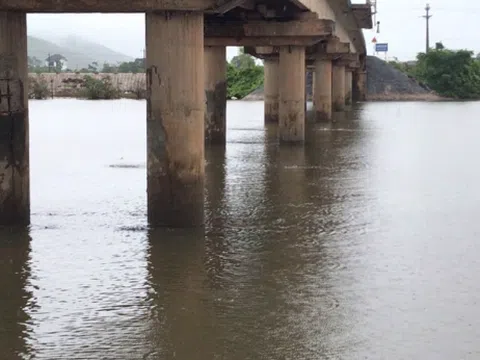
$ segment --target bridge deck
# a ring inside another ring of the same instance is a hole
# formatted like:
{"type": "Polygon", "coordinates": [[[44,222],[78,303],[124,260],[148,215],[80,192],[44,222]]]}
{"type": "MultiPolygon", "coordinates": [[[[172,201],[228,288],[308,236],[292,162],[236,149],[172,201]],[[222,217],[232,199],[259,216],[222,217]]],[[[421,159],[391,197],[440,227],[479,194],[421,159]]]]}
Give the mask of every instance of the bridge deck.
{"type": "Polygon", "coordinates": [[[278,19],[291,18],[302,12],[309,12],[320,19],[331,20],[335,21],[335,34],[341,41],[352,43],[351,52],[365,52],[365,42],[360,27],[368,27],[372,23],[368,21],[369,15],[369,10],[368,6],[351,5],[350,0],[263,0],[259,2],[252,0],[0,0],[0,11],[22,11],[30,13],[87,13],[96,12],[107,13],[142,12],[173,10],[198,11],[204,11],[213,15],[217,13],[232,13],[236,11],[243,16],[246,12],[250,15],[255,13],[262,19],[278,19]]]}

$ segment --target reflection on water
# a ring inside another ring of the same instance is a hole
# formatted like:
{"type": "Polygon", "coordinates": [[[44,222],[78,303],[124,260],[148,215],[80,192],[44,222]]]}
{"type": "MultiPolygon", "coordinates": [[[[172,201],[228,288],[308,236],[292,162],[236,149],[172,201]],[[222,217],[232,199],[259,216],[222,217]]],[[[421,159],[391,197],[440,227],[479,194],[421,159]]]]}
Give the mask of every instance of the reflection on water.
{"type": "Polygon", "coordinates": [[[32,322],[31,315],[35,310],[35,302],[32,295],[32,288],[30,282],[31,273],[30,264],[30,237],[27,230],[23,229],[16,229],[8,230],[0,229],[0,287],[1,291],[0,302],[0,352],[3,359],[12,359],[25,357],[30,354],[32,350],[29,343],[32,327],[32,322]]]}
{"type": "Polygon", "coordinates": [[[478,259],[480,172],[477,165],[480,104],[476,103],[391,103],[363,104],[330,123],[307,123],[307,146],[278,146],[276,126],[263,127],[263,103],[230,102],[228,110],[228,144],[226,149],[206,148],[206,226],[204,230],[147,230],[145,194],[145,105],[136,101],[87,102],[74,100],[31,102],[32,229],[28,232],[0,233],[0,353],[7,359],[252,359],[380,359],[391,358],[476,359],[480,354],[478,259]]]}

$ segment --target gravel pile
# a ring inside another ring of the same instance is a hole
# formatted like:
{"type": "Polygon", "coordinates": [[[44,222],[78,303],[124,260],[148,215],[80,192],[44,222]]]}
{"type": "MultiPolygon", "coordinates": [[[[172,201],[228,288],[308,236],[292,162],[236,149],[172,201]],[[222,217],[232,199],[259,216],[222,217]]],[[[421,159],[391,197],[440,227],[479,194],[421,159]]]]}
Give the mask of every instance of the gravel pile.
{"type": "Polygon", "coordinates": [[[379,58],[374,56],[367,56],[366,62],[367,72],[367,100],[428,100],[433,99],[438,97],[427,87],[379,58]]]}

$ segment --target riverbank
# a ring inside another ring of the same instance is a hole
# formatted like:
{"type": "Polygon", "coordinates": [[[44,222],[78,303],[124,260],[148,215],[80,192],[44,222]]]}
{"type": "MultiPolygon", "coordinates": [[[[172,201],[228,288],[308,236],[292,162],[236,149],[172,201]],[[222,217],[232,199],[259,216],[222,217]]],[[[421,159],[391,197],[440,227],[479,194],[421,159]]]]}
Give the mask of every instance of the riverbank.
{"type": "MultiPolygon", "coordinates": [[[[367,68],[367,92],[366,97],[367,101],[442,101],[449,100],[438,95],[414,79],[379,58],[368,55],[366,64],[367,68]]],[[[85,73],[50,73],[40,74],[30,73],[29,78],[30,97],[34,98],[34,83],[41,83],[48,87],[48,97],[84,97],[85,79],[87,75],[100,80],[109,77],[114,88],[119,90],[120,97],[141,99],[145,98],[146,86],[146,78],[144,73],[120,73],[116,74],[108,73],[89,74],[85,73]]],[[[257,101],[264,101],[264,89],[262,85],[244,98],[242,100],[257,101]]],[[[312,101],[312,74],[308,72],[306,80],[307,99],[312,101]]]]}
{"type": "Polygon", "coordinates": [[[144,98],[146,89],[146,77],[144,73],[120,73],[116,74],[106,73],[100,73],[96,74],[90,73],[45,73],[41,74],[29,73],[29,94],[32,99],[35,91],[34,87],[36,83],[47,87],[49,97],[70,97],[75,98],[84,96],[85,84],[85,77],[90,76],[99,80],[109,77],[113,87],[119,90],[121,98],[144,98]]]}

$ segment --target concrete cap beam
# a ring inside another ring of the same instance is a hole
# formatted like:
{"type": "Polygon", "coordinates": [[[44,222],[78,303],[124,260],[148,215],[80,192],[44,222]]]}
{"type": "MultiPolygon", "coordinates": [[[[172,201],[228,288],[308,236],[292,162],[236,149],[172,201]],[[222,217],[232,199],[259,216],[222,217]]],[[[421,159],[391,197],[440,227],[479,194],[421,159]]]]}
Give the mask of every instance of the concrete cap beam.
{"type": "Polygon", "coordinates": [[[217,0],[129,0],[127,1],[113,0],[15,0],[0,0],[0,11],[20,11],[32,13],[40,13],[44,12],[53,13],[59,13],[70,12],[74,13],[91,12],[115,13],[128,12],[144,12],[173,10],[196,11],[202,11],[216,6],[217,0]]]}
{"type": "Polygon", "coordinates": [[[279,22],[275,21],[248,21],[243,22],[239,21],[217,21],[215,19],[205,22],[204,37],[218,37],[223,38],[230,37],[238,39],[249,37],[330,37],[335,30],[335,23],[330,20],[321,19],[298,21],[279,22]]]}
{"type": "Polygon", "coordinates": [[[338,65],[343,65],[349,67],[356,67],[359,62],[359,55],[356,53],[350,53],[348,54],[343,54],[339,56],[340,57],[334,59],[334,63],[338,65]]]}
{"type": "Polygon", "coordinates": [[[312,47],[307,49],[307,58],[310,59],[320,58],[329,59],[333,60],[345,54],[349,54],[351,52],[350,43],[342,42],[336,37],[332,37],[326,41],[319,43],[312,47]]]}
{"type": "Polygon", "coordinates": [[[330,20],[313,19],[307,20],[283,22],[271,21],[258,21],[240,22],[228,21],[222,22],[216,19],[209,19],[205,24],[204,35],[205,33],[205,45],[212,46],[286,46],[290,45],[307,46],[311,46],[330,36],[334,30],[334,22],[330,20]]]}
{"type": "Polygon", "coordinates": [[[252,47],[257,46],[265,47],[292,46],[311,46],[323,39],[316,37],[297,37],[291,36],[271,37],[265,36],[263,37],[247,37],[243,38],[225,37],[205,37],[204,42],[205,46],[248,46],[252,47]]]}

